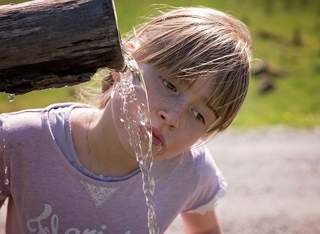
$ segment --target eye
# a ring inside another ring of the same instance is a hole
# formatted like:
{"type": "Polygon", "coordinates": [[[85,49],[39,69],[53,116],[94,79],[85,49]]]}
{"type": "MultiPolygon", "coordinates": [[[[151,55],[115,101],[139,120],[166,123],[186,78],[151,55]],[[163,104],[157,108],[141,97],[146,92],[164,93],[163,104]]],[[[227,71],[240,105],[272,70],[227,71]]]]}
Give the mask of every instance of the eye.
{"type": "Polygon", "coordinates": [[[163,85],[168,89],[175,93],[179,92],[178,91],[175,85],[168,81],[169,80],[163,79],[163,85]]]}
{"type": "Polygon", "coordinates": [[[205,125],[206,123],[205,119],[202,114],[193,108],[191,108],[192,113],[197,121],[199,121],[205,125]]]}

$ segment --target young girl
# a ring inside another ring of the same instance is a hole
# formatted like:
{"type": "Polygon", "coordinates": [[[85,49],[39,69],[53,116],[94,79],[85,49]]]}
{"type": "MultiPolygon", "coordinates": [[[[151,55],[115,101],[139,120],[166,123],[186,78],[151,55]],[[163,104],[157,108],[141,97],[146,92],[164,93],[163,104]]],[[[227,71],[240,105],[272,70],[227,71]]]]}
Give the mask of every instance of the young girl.
{"type": "MultiPolygon", "coordinates": [[[[249,76],[250,50],[250,35],[245,25],[231,16],[216,10],[205,8],[177,8],[159,16],[135,30],[125,43],[142,70],[148,93],[152,131],[152,147],[155,160],[152,170],[156,182],[155,197],[156,212],[160,233],[164,233],[176,216],[181,214],[187,233],[221,233],[214,209],[214,205],[225,189],[225,183],[209,152],[200,143],[229,126],[238,112],[247,92],[249,76]]],[[[8,198],[6,233],[18,234],[23,233],[86,233],[137,234],[148,233],[145,199],[142,189],[141,174],[126,135],[126,131],[119,122],[119,98],[117,94],[118,74],[114,72],[102,82],[103,93],[98,106],[73,103],[55,104],[43,109],[34,109],[0,115],[1,131],[0,179],[1,202],[8,198]],[[109,90],[113,90],[114,95],[109,95],[109,90]]]]}

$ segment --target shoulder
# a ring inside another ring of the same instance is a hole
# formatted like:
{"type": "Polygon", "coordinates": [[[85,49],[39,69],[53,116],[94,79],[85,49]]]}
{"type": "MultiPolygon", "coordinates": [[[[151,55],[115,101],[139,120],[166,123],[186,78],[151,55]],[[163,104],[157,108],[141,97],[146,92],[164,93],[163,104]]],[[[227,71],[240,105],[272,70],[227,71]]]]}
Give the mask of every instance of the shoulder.
{"type": "Polygon", "coordinates": [[[57,103],[59,104],[54,104],[43,108],[39,108],[27,109],[19,111],[7,113],[0,114],[0,121],[1,135],[6,134],[12,137],[25,137],[28,135],[32,135],[38,132],[48,128],[48,115],[49,111],[57,108],[62,107],[71,106],[71,103],[57,103]]]}
{"type": "Polygon", "coordinates": [[[199,177],[203,176],[204,175],[214,175],[219,176],[221,173],[212,155],[208,149],[207,147],[199,147],[192,149],[188,152],[187,153],[187,163],[193,168],[193,172],[199,177]]]}
{"type": "Polygon", "coordinates": [[[27,109],[29,110],[25,110],[14,112],[1,114],[0,116],[1,126],[3,131],[15,133],[15,132],[20,131],[24,129],[29,129],[33,127],[40,126],[41,126],[41,116],[43,112],[43,109],[27,109]]]}
{"type": "Polygon", "coordinates": [[[8,127],[16,129],[19,129],[32,126],[40,126],[44,123],[42,123],[46,118],[49,111],[54,110],[65,107],[70,107],[76,103],[56,103],[58,104],[53,104],[43,108],[38,108],[26,109],[14,112],[0,114],[0,120],[2,124],[2,127],[8,127]]]}
{"type": "Polygon", "coordinates": [[[223,196],[226,190],[227,186],[226,180],[224,178],[214,159],[209,150],[205,147],[200,147],[191,150],[188,154],[186,158],[188,164],[191,170],[194,183],[193,193],[184,211],[199,210],[207,209],[207,207],[213,207],[216,203],[219,198],[223,196]]]}
{"type": "Polygon", "coordinates": [[[224,178],[220,169],[216,163],[211,153],[207,147],[198,147],[193,149],[186,153],[185,157],[183,160],[185,170],[187,170],[195,185],[197,189],[215,188],[225,190],[227,186],[226,180],[224,178]]]}

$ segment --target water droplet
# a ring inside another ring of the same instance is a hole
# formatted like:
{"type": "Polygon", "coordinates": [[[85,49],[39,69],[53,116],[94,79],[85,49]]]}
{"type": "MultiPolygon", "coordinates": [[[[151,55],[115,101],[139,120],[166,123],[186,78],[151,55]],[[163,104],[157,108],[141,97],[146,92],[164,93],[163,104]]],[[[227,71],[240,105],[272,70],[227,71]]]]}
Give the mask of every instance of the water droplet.
{"type": "Polygon", "coordinates": [[[5,173],[6,175],[8,171],[8,167],[6,165],[5,169],[5,173]]]}
{"type": "Polygon", "coordinates": [[[15,99],[16,95],[14,94],[8,94],[8,96],[7,97],[9,102],[13,102],[15,99]]]}
{"type": "Polygon", "coordinates": [[[122,118],[118,119],[120,120],[120,122],[124,123],[124,119],[122,118]]]}
{"type": "Polygon", "coordinates": [[[5,186],[6,185],[10,185],[8,184],[10,183],[8,178],[7,177],[4,181],[5,186]]]}

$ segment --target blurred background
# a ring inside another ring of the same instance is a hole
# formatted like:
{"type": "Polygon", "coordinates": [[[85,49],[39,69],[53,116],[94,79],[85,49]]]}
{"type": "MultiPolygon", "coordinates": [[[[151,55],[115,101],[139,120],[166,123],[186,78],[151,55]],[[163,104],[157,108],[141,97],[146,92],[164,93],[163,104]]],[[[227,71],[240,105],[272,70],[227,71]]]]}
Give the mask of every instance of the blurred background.
{"type": "MultiPolygon", "coordinates": [[[[320,233],[320,119],[320,1],[306,0],[180,0],[141,0],[137,1],[127,0],[115,0],[119,28],[123,36],[136,25],[144,22],[145,17],[157,14],[157,9],[163,10],[171,6],[204,6],[216,8],[236,16],[249,26],[253,39],[253,49],[252,78],[247,99],[240,113],[228,131],[212,141],[209,147],[229,183],[229,191],[217,209],[225,233],[320,233]]],[[[54,102],[76,101],[77,86],[33,92],[17,96],[13,101],[9,101],[8,94],[0,93],[0,113],[35,107],[43,107],[54,102]]],[[[179,217],[167,233],[183,233],[179,217]]],[[[12,3],[15,1],[0,0],[0,4],[12,3]]]]}

